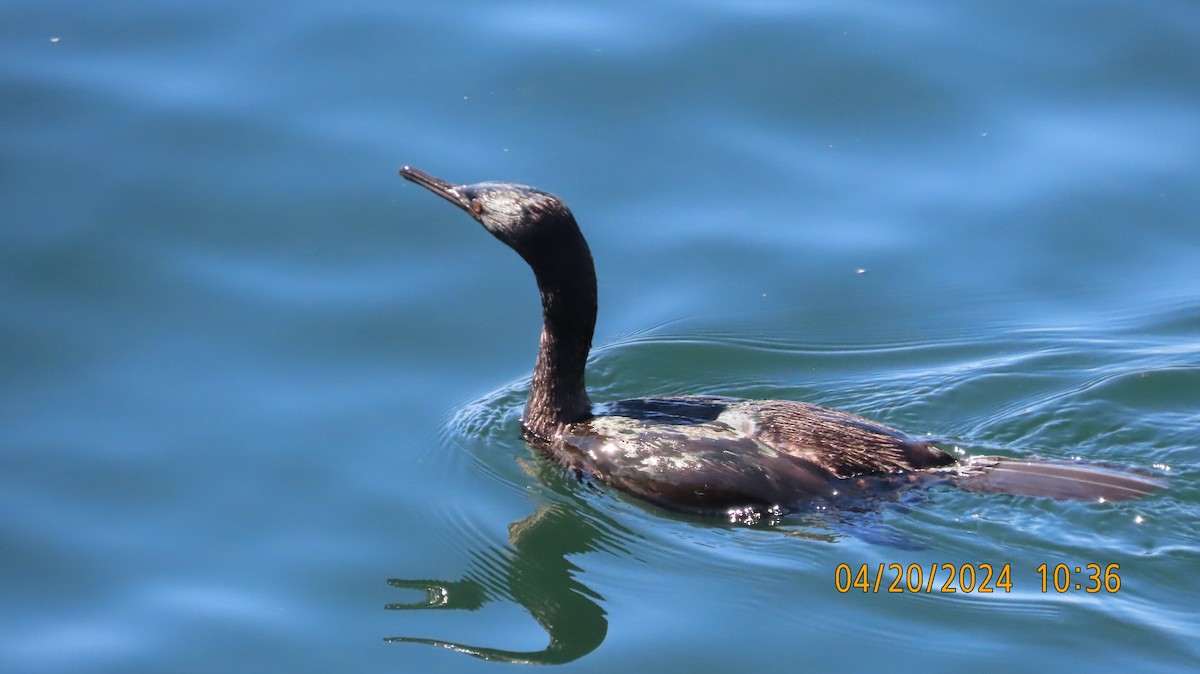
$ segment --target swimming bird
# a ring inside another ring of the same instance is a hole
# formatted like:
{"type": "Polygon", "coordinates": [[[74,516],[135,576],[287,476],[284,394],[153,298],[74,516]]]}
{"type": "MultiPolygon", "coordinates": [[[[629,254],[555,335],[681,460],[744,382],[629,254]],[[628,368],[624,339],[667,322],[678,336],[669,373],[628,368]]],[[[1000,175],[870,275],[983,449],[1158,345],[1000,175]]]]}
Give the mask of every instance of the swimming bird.
{"type": "Polygon", "coordinates": [[[1153,477],[1081,462],[983,456],[960,461],[934,444],[855,415],[803,402],[700,396],[638,398],[593,406],[586,390],[585,371],[597,317],[597,281],[591,252],[571,210],[556,196],[525,185],[497,182],[456,185],[406,165],[399,174],[459,207],[524,259],[532,269],[541,297],[543,324],[531,385],[521,422],[527,441],[575,473],[669,510],[708,515],[786,511],[879,487],[939,478],[969,490],[1085,500],[1122,500],[1146,496],[1165,486],[1153,477]]]}

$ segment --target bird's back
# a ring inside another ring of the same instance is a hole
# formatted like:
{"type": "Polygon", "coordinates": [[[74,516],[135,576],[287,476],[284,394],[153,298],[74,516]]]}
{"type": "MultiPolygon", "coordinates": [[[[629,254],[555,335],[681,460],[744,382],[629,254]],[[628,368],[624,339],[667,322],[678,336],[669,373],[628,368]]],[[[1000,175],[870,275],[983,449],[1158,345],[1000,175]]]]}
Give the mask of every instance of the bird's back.
{"type": "Polygon", "coordinates": [[[557,437],[537,443],[563,464],[618,489],[670,509],[706,513],[745,508],[789,507],[838,495],[848,477],[899,473],[954,463],[954,458],[923,442],[916,441],[891,428],[851,415],[808,404],[786,401],[755,401],[710,397],[675,397],[624,400],[608,405],[595,417],[567,425],[557,437]]]}

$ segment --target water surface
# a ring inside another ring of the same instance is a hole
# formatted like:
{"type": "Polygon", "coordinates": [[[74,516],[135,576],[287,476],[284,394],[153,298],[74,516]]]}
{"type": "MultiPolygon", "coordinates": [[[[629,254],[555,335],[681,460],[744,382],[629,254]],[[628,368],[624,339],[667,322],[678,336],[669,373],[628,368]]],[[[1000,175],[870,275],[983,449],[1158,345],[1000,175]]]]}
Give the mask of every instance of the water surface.
{"type": "Polygon", "coordinates": [[[1200,663],[1196,617],[1200,486],[1200,221],[1200,11],[1190,3],[630,3],[88,3],[10,2],[0,32],[0,500],[0,667],[9,672],[266,671],[467,671],[493,667],[469,655],[389,638],[443,639],[587,671],[689,667],[696,670],[1190,670],[1200,663]],[[589,374],[595,400],[677,392],[811,400],[944,440],[966,452],[1110,461],[1168,477],[1168,491],[1140,503],[1074,504],[933,490],[853,513],[813,512],[751,527],[673,516],[569,479],[521,444],[517,423],[536,344],[538,305],[528,269],[459,212],[395,177],[404,163],[462,182],[493,179],[530,183],[563,196],[588,234],[600,274],[601,318],[589,374]],[[988,563],[1012,567],[1010,593],[838,593],[836,565],[988,563]],[[1041,591],[1036,566],[1120,564],[1118,592],[1041,591]]]}

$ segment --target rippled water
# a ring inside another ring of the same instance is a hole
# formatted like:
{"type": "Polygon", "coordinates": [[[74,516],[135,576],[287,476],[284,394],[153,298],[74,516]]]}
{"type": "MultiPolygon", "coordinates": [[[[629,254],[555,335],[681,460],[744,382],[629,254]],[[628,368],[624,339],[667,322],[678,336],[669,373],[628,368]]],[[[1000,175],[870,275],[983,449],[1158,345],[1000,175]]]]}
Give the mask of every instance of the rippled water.
{"type": "Polygon", "coordinates": [[[469,655],[405,640],[436,639],[494,659],[563,662],[576,669],[817,670],[1190,670],[1200,664],[1194,571],[1200,558],[1200,275],[1200,11],[1190,3],[389,3],[79,3],[9,2],[0,26],[0,501],[0,668],[5,672],[284,671],[495,668],[469,655]],[[800,399],[835,406],[979,453],[1101,460],[1167,477],[1168,490],[1144,502],[1077,504],[929,489],[856,512],[815,511],[749,527],[667,514],[568,478],[520,442],[518,420],[536,343],[538,306],[527,268],[459,212],[395,177],[403,163],[460,181],[495,179],[531,183],[564,197],[588,234],[600,274],[601,314],[589,376],[595,401],[668,392],[800,399]],[[1010,564],[1012,592],[837,592],[837,566],[1010,564]],[[1041,591],[1037,565],[1119,564],[1119,591],[1041,591]]]}

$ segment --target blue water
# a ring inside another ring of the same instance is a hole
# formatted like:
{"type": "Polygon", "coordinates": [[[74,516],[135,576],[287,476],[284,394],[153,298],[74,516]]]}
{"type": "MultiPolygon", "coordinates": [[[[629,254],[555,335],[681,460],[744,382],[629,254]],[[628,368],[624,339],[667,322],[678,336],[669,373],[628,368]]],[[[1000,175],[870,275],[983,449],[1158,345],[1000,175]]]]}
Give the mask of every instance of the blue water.
{"type": "Polygon", "coordinates": [[[444,639],[585,671],[883,671],[1187,671],[1200,666],[1200,515],[1200,9],[1192,2],[784,2],[96,3],[18,0],[5,5],[0,44],[0,672],[325,671],[495,671],[468,654],[393,638],[444,639]],[[855,513],[812,512],[750,527],[673,516],[568,479],[521,443],[517,422],[536,345],[539,313],[528,268],[461,213],[395,176],[403,163],[458,181],[517,180],[560,194],[578,215],[597,261],[602,306],[589,379],[595,400],[675,392],[801,399],[846,409],[978,453],[1104,460],[1166,477],[1168,490],[1145,501],[1088,505],[933,489],[855,513]],[[1011,566],[1011,593],[837,592],[837,565],[987,564],[1011,566]],[[1036,566],[1119,564],[1118,592],[1041,591],[1036,566]]]}

